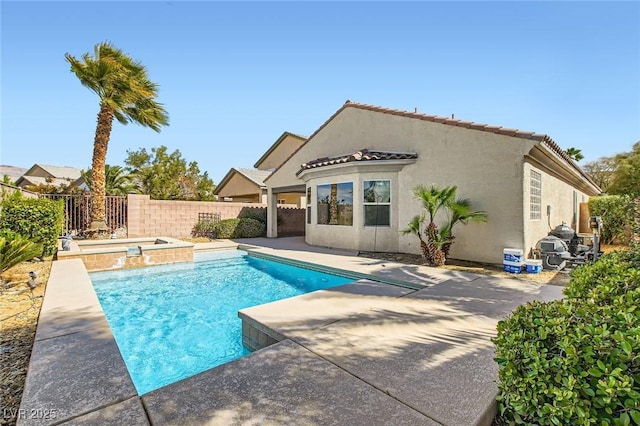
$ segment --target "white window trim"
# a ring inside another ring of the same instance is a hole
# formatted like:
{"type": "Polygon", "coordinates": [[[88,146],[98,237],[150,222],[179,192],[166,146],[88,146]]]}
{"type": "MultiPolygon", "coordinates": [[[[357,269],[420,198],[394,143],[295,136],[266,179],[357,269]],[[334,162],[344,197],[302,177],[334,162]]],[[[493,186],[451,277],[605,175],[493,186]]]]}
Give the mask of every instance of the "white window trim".
{"type": "Polygon", "coordinates": [[[392,221],[392,210],[391,208],[393,200],[392,187],[391,183],[391,179],[387,178],[372,178],[370,179],[362,180],[362,206],[363,204],[362,213],[363,227],[380,228],[390,228],[392,221]],[[389,202],[366,202],[364,199],[365,182],[371,182],[372,181],[385,181],[389,182],[389,202]],[[366,211],[365,207],[370,205],[377,206],[389,206],[389,225],[366,225],[366,211]]]}

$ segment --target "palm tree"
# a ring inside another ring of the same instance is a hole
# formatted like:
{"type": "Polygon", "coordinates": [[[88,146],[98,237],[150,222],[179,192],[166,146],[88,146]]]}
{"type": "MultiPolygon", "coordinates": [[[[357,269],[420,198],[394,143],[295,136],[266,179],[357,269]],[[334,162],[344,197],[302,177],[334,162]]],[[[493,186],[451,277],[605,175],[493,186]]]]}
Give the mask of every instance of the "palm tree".
{"type": "Polygon", "coordinates": [[[413,189],[414,196],[422,202],[423,208],[427,213],[429,217],[429,223],[424,231],[427,238],[424,245],[421,243],[423,255],[429,264],[436,266],[440,266],[444,264],[445,257],[441,247],[448,241],[448,229],[439,230],[435,222],[435,217],[440,210],[450,204],[455,198],[456,186],[441,188],[434,184],[429,187],[423,185],[419,185],[413,189]]]}
{"type": "MultiPolygon", "coordinates": [[[[134,175],[126,174],[124,168],[119,166],[111,166],[105,163],[105,195],[113,196],[120,195],[126,195],[130,193],[135,193],[139,192],[139,187],[133,182],[134,175]]],[[[81,175],[89,189],[92,190],[92,169],[88,169],[87,171],[82,170],[81,175]]]]}
{"type": "Polygon", "coordinates": [[[574,147],[570,147],[565,151],[570,158],[576,161],[581,161],[584,157],[584,156],[581,151],[581,150],[574,147]]]}
{"type": "Polygon", "coordinates": [[[107,231],[105,216],[105,168],[107,149],[114,118],[123,124],[133,122],[159,132],[161,127],[168,124],[168,115],[163,106],[156,101],[158,85],[149,80],[144,66],[107,42],[96,44],[93,57],[86,52],[80,61],[68,53],[64,55],[71,66],[71,70],[80,80],[81,84],[97,94],[100,101],[100,108],[97,119],[92,162],[92,221],[89,229],[94,232],[107,231]]]}

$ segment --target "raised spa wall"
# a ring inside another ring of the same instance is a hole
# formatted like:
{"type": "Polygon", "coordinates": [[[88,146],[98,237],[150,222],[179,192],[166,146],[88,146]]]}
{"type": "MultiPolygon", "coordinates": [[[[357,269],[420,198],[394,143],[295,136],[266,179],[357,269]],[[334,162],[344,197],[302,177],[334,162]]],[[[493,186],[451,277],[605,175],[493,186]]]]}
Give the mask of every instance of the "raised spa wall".
{"type": "Polygon", "coordinates": [[[70,240],[70,250],[64,251],[62,245],[63,239],[59,240],[58,245],[57,260],[81,259],[89,272],[135,268],[155,265],[188,262],[193,262],[194,244],[167,237],[151,238],[114,239],[100,240],[70,240]]]}

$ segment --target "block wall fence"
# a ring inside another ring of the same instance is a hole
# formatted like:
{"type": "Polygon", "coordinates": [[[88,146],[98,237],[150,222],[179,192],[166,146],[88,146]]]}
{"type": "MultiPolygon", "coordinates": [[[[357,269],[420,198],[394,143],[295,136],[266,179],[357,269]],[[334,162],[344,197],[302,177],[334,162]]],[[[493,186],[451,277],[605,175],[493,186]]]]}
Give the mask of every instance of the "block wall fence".
{"type": "MultiPolygon", "coordinates": [[[[219,213],[221,219],[236,218],[244,209],[266,209],[266,204],[254,203],[162,200],[152,200],[149,195],[129,194],[127,205],[128,238],[163,236],[178,238],[189,237],[194,226],[198,222],[199,213],[219,213]]],[[[305,227],[305,210],[294,206],[277,207],[279,220],[278,231],[278,236],[291,236],[304,235],[305,227]]]]}

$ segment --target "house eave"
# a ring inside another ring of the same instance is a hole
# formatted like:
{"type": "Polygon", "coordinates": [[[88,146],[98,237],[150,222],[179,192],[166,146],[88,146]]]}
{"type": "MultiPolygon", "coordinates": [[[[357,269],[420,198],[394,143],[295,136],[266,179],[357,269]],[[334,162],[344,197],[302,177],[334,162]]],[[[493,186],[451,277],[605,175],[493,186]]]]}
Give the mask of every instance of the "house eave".
{"type": "Polygon", "coordinates": [[[351,162],[330,165],[309,169],[304,169],[298,174],[298,178],[306,182],[313,178],[318,178],[332,176],[337,174],[356,173],[376,171],[379,172],[392,172],[401,170],[407,165],[416,163],[416,159],[403,159],[399,160],[383,160],[373,161],[351,162]]]}

